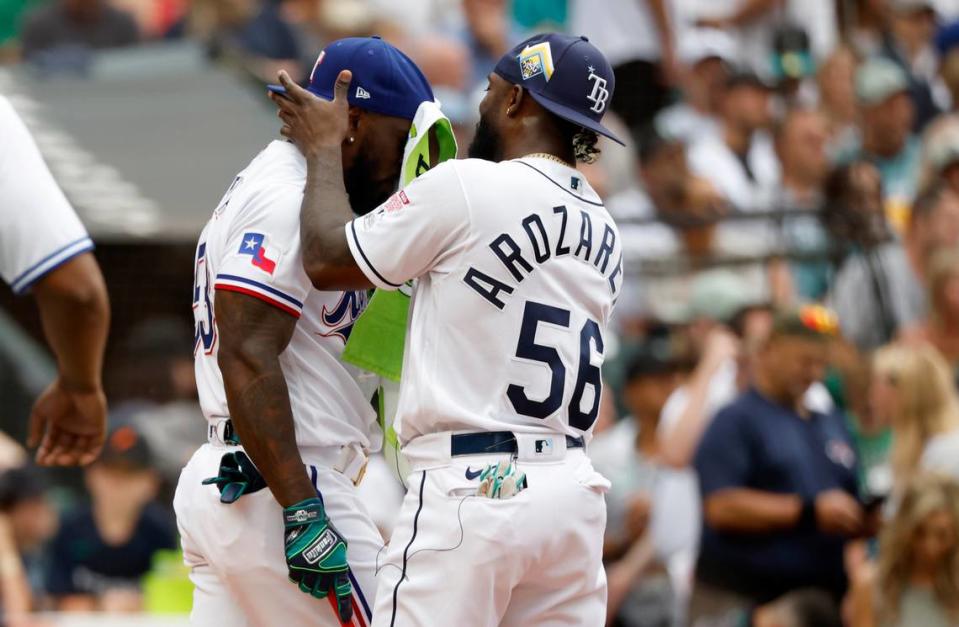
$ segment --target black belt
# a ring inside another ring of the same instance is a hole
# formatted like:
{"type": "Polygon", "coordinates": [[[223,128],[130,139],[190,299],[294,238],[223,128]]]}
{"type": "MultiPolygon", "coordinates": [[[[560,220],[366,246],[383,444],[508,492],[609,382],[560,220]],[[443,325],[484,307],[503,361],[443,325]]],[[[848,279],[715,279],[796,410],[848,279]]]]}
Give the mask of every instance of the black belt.
{"type": "MultiPolygon", "coordinates": [[[[465,455],[492,454],[514,454],[518,452],[516,438],[513,432],[489,432],[462,434],[455,434],[451,436],[451,453],[453,457],[465,455]]],[[[565,435],[567,448],[584,448],[584,438],[565,435]]],[[[550,436],[544,434],[544,438],[550,436]]]]}

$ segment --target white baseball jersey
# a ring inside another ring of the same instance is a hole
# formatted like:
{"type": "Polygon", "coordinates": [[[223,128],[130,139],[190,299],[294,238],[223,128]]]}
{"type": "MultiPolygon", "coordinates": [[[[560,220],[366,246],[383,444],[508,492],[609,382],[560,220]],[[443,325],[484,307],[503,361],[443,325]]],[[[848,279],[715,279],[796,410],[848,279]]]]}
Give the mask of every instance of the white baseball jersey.
{"type": "Polygon", "coordinates": [[[381,437],[370,437],[377,419],[369,401],[377,381],[339,359],[354,322],[367,304],[366,292],[322,292],[314,289],[302,266],[299,232],[299,215],[306,173],[306,162],[294,144],[274,140],[235,179],[203,231],[197,247],[193,293],[195,370],[202,410],[208,420],[229,416],[223,379],[217,363],[216,292],[235,291],[257,298],[299,319],[289,344],[279,359],[288,387],[299,447],[348,445],[354,442],[372,450],[379,446],[381,437]]]}
{"type": "Polygon", "coordinates": [[[411,183],[374,212],[345,225],[349,246],[359,266],[372,282],[382,289],[393,289],[416,277],[395,427],[401,444],[426,433],[449,431],[560,432],[575,436],[590,434],[599,409],[605,331],[622,282],[622,255],[617,227],[597,195],[577,170],[545,158],[526,158],[498,163],[474,159],[445,162],[411,183]]]}
{"type": "Polygon", "coordinates": [[[22,293],[48,273],[77,255],[93,249],[93,244],[75,212],[54,180],[28,130],[8,100],[0,95],[0,275],[16,293],[22,293]]]}

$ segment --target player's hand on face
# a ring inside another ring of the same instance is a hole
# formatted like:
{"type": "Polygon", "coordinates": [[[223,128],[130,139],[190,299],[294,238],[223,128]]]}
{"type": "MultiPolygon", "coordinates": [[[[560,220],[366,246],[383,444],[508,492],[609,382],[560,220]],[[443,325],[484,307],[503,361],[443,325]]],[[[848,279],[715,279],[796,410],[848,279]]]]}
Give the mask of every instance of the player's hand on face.
{"type": "Polygon", "coordinates": [[[334,99],[330,101],[323,100],[294,82],[284,70],[279,73],[279,81],[286,90],[286,97],[270,92],[271,98],[278,108],[278,116],[285,122],[280,134],[294,142],[304,155],[309,157],[324,149],[339,147],[346,140],[349,129],[349,114],[348,91],[352,76],[350,71],[344,69],[339,75],[334,87],[334,99]]]}
{"type": "Polygon", "coordinates": [[[349,623],[352,617],[352,590],[347,559],[347,543],[330,522],[319,499],[313,498],[284,509],[285,537],[285,549],[290,581],[298,585],[302,592],[321,599],[331,595],[335,598],[340,619],[344,623],[349,623]]]}
{"type": "Polygon", "coordinates": [[[85,465],[96,459],[104,443],[106,428],[106,398],[101,388],[85,389],[74,389],[58,377],[41,395],[34,404],[30,418],[28,446],[33,447],[39,446],[36,457],[37,463],[41,465],[85,465]]]}

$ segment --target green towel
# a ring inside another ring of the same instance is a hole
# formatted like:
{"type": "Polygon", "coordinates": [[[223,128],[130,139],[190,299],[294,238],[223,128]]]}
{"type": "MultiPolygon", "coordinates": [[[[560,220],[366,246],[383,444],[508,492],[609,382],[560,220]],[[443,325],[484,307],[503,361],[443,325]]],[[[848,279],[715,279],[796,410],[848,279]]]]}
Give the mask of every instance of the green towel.
{"type": "MultiPolygon", "coordinates": [[[[376,290],[364,312],[355,323],[343,354],[344,360],[393,381],[399,381],[401,373],[411,289],[403,289],[395,291],[376,290]]],[[[443,114],[437,102],[424,102],[419,107],[414,118],[404,152],[401,182],[401,187],[405,187],[415,178],[440,163],[456,156],[457,146],[451,123],[443,114]],[[431,158],[430,143],[431,134],[438,149],[436,159],[431,158]]]]}
{"type": "MultiPolygon", "coordinates": [[[[396,291],[376,290],[363,314],[356,320],[343,353],[343,360],[394,382],[400,381],[410,302],[411,286],[407,285],[396,291]]],[[[414,118],[404,153],[400,187],[405,187],[414,179],[440,163],[456,157],[457,147],[451,123],[443,114],[438,102],[424,102],[419,107],[414,118]],[[431,136],[437,149],[435,159],[431,156],[430,145],[431,136]]],[[[398,385],[387,385],[380,387],[380,423],[384,433],[384,450],[388,453],[397,449],[396,435],[392,428],[398,385]]]]}

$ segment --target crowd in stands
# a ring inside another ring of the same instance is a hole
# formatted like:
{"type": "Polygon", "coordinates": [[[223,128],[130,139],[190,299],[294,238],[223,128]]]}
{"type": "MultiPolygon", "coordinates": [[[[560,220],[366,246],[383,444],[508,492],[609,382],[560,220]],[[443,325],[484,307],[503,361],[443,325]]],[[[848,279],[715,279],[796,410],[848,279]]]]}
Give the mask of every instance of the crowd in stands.
{"type": "MultiPolygon", "coordinates": [[[[615,315],[618,341],[608,343],[603,409],[588,453],[611,482],[605,546],[611,626],[945,627],[959,625],[959,12],[957,0],[185,0],[0,0],[0,57],[47,72],[83,72],[82,51],[172,40],[199,41],[214,62],[269,83],[281,67],[304,79],[321,45],[341,36],[379,34],[403,48],[424,69],[465,147],[476,120],[476,104],[494,60],[529,31],[558,30],[587,35],[607,56],[617,72],[613,124],[631,138],[628,150],[603,142],[599,163],[581,167],[620,225],[628,273],[615,315]]],[[[150,568],[150,553],[176,546],[166,493],[181,466],[204,437],[190,372],[189,335],[172,321],[150,321],[127,339],[134,362],[110,365],[124,398],[111,399],[113,431],[103,458],[83,473],[90,502],[69,507],[15,447],[0,446],[0,565],[0,593],[4,607],[138,608],[138,581],[150,568]]],[[[367,480],[392,496],[401,489],[375,468],[367,480]]],[[[382,529],[391,527],[389,507],[375,515],[382,529]]]]}

